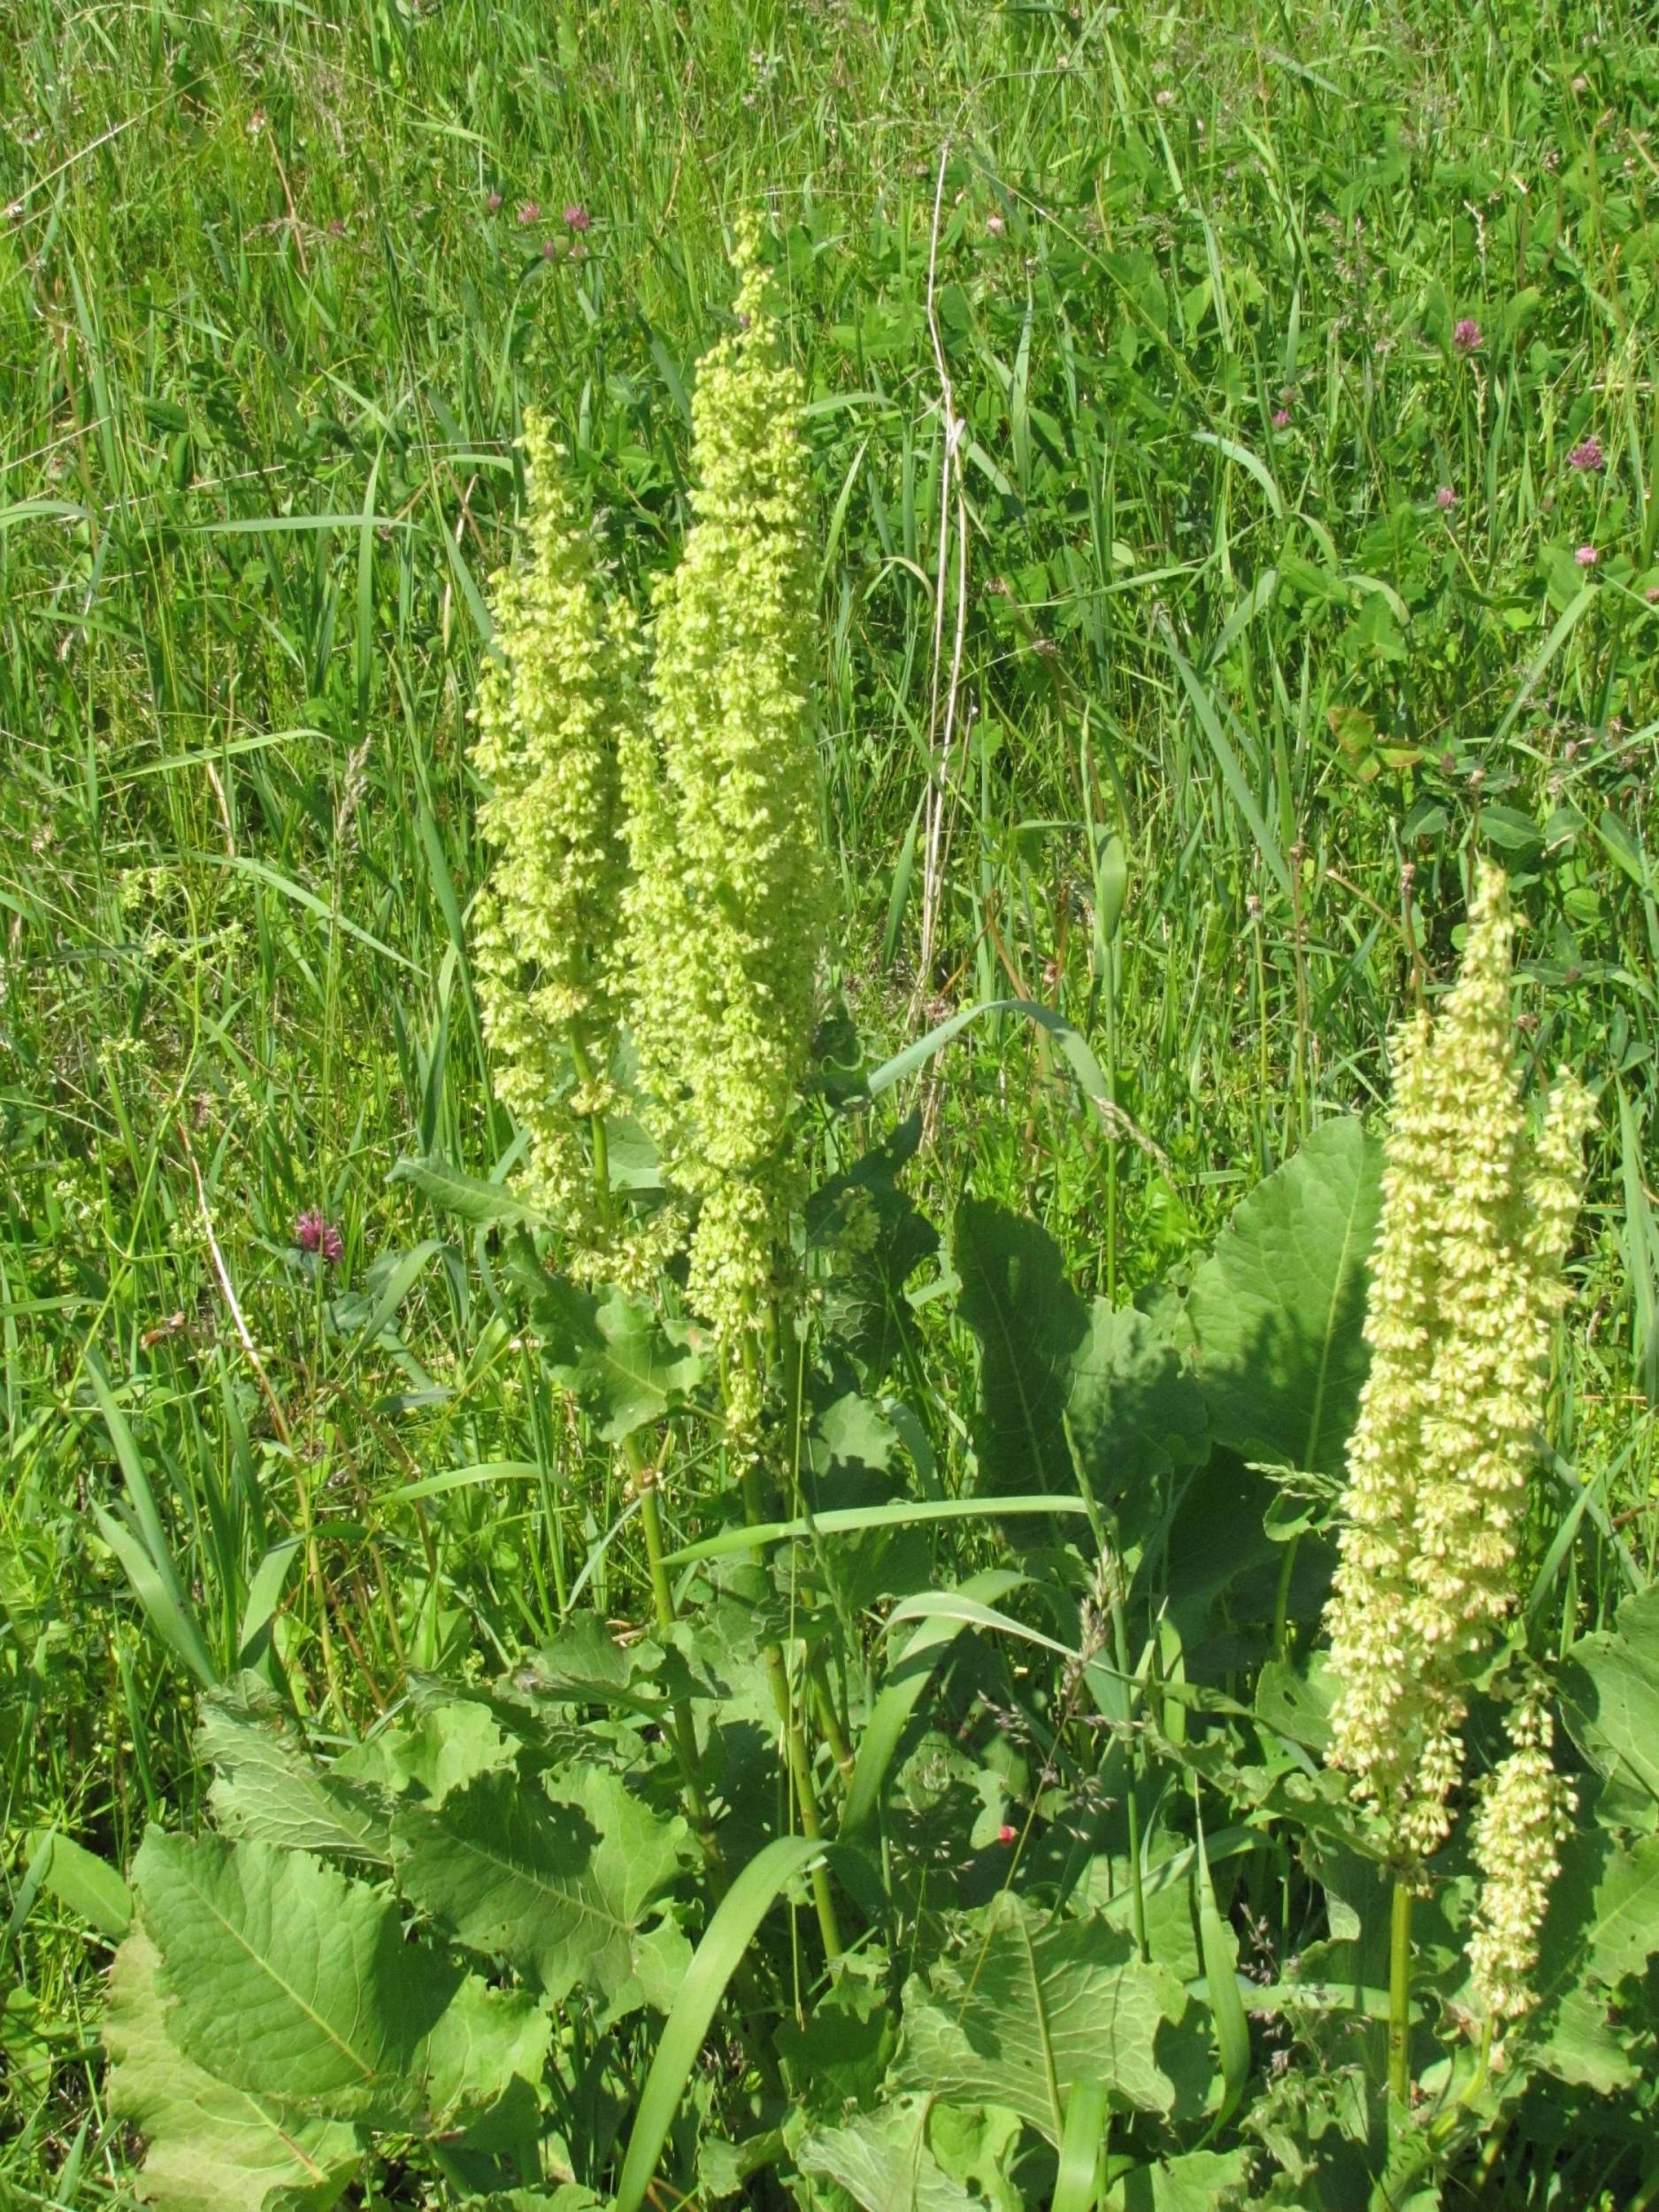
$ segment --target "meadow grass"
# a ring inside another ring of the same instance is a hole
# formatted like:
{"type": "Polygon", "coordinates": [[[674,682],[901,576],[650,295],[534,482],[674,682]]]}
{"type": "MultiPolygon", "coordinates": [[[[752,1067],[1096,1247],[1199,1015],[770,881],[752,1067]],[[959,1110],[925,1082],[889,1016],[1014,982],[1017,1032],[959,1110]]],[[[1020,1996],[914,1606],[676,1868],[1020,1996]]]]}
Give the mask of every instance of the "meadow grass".
{"type": "MultiPolygon", "coordinates": [[[[1084,1118],[1040,1032],[984,1019],[924,1079],[926,1189],[1008,1199],[1048,1224],[1082,1286],[1123,1298],[1180,1263],[1325,1113],[1382,1097],[1389,1026],[1448,965],[1471,851],[1502,858],[1528,915],[1523,1011],[1539,1073],[1567,1061],[1600,1089],[1576,1337],[1555,1381],[1560,1447],[1644,1569],[1656,1538],[1659,1238],[1655,1213],[1659,608],[1659,49],[1641,10],[1611,5],[980,6],[936,0],[537,8],[522,3],[14,5],[0,23],[0,1131],[1,1581],[6,1890],[3,2185],[24,2204],[119,2200],[124,2150],[100,2101],[97,1945],[28,1879],[33,1832],[56,1826],[124,1864],[146,1819],[196,1806],[191,1669],[142,1611],[92,1510],[139,1463],[213,1666],[231,1668],[263,1618],[325,1732],[361,1723],[417,1668],[499,1668],[549,1633],[579,1583],[605,1618],[640,1617],[644,1563],[603,1455],[587,1451],[485,1271],[393,1164],[434,1152],[480,1177],[504,1171],[514,1134],[492,1097],[467,962],[466,910],[482,878],[466,715],[523,485],[513,442],[526,403],[553,419],[622,575],[643,587],[680,542],[694,365],[724,322],[733,220],[765,211],[792,345],[808,381],[823,645],[818,705],[845,1002],[874,1051],[979,998],[1041,1000],[1090,1038],[1116,1109],[1084,1118]],[[342,1229],[338,1267],[296,1250],[293,1223],[312,1207],[342,1229]],[[288,1537],[280,1590],[255,1571],[288,1537]]],[[[1593,1542],[1562,1580],[1562,1642],[1612,1602],[1593,1542]]],[[[926,1409],[943,1464],[961,1460],[964,1422],[946,1392],[926,1409]]],[[[961,1332],[940,1348],[970,1389],[961,1332]]]]}

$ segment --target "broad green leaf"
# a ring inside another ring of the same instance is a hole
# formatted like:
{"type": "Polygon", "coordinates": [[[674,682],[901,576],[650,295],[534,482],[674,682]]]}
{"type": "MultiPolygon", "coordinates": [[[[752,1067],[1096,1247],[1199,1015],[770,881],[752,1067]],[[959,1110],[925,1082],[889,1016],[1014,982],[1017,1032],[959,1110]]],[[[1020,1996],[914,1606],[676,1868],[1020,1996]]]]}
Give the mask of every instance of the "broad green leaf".
{"type": "Polygon", "coordinates": [[[1356,1117],[1323,1124],[1294,1156],[1243,1200],[1194,1278],[1186,1308],[1196,1344],[1197,1369],[1215,1437],[1248,1459],[1332,1475],[1340,1474],[1369,1359],[1362,1334],[1369,1257],[1379,1216],[1382,1148],[1356,1117]]]}
{"type": "Polygon", "coordinates": [[[1561,1870],[1551,1889],[1534,1982],[1541,2004],[1529,2032],[1536,2062],[1563,2079],[1609,2093],[1628,2083],[1631,2065],[1614,2032],[1613,1993],[1626,1976],[1641,1974],[1659,1948],[1659,1835],[1644,1835],[1624,1846],[1606,1828],[1583,1824],[1560,1852],[1561,1870]]]}
{"type": "Polygon", "coordinates": [[[599,1423],[604,1440],[618,1443],[646,1424],[657,1420],[703,1379],[705,1363],[686,1330],[672,1339],[650,1309],[613,1291],[602,1301],[560,1277],[537,1276],[534,1313],[550,1372],[599,1423]]]}
{"type": "Polygon", "coordinates": [[[159,1954],[141,1924],[120,1947],[113,1969],[103,2037],[113,2064],[108,2081],[111,2108],[146,2138],[147,2148],[136,2193],[163,2212],[260,2212],[272,2191],[281,2190],[293,2212],[326,2212],[349,2183],[362,2155],[356,2130],[335,2120],[303,2117],[215,2078],[184,2055],[169,2036],[157,1982],[159,1954]]]}
{"type": "Polygon", "coordinates": [[[646,1930],[654,1903],[680,1870],[690,1838],[684,1820],[665,1820],[634,1798],[618,1775],[587,1765],[549,1779],[545,1789],[510,1770],[484,1774],[432,1809],[413,1804],[402,1808],[394,1825],[400,1887],[411,1901],[444,1923],[468,1947],[503,1960],[534,1979],[548,2000],[561,2001],[580,1984],[601,1995],[612,2019],[646,2000],[641,1974],[661,1991],[661,1943],[678,1931],[646,1930]]]}
{"type": "MultiPolygon", "coordinates": [[[[800,1448],[803,1486],[813,1516],[902,1502],[901,1479],[889,1466],[899,1442],[898,1432],[870,1399],[852,1391],[833,1394],[832,1386],[810,1394],[811,1415],[800,1448]]],[[[919,1526],[830,1534],[819,1528],[814,1551],[815,1570],[825,1577],[839,1608],[848,1617],[873,1607],[885,1596],[924,1587],[932,1579],[932,1548],[919,1526]]]]}
{"type": "Polygon", "coordinates": [[[1179,1468],[1201,1464],[1209,1453],[1208,1419],[1202,1394],[1177,1352],[1146,1315],[1133,1308],[1114,1308],[1102,1299],[1094,1302],[1087,1330],[1072,1362],[1067,1416],[1080,1459],[1097,1502],[1114,1506],[1133,1490],[1179,1468]]]}
{"type": "Polygon", "coordinates": [[[1626,1599],[1617,1613],[1615,1630],[1596,1632],[1580,1638],[1569,1650],[1559,1678],[1564,1717],[1576,1743],[1598,1770],[1609,1778],[1635,1783],[1651,1797],[1659,1798],[1659,1587],[1626,1599]]]}
{"type": "Polygon", "coordinates": [[[406,1941],[396,1903],[382,1891],[348,1878],[310,1855],[262,1843],[173,1837],[151,1828],[134,1868],[139,1906],[159,1955],[168,2032],[186,2055],[227,2084],[297,2110],[419,2133],[463,2125],[505,2096],[517,2075],[537,2078],[550,2025],[526,1998],[495,1993],[424,1945],[406,1941]]]}
{"type": "Polygon", "coordinates": [[[200,1755],[218,1770],[209,1796],[219,1827],[227,1835],[382,1865],[391,1863],[388,1811],[373,1788],[320,1768],[296,1732],[276,1714],[261,1715],[229,1696],[205,1699],[196,1740],[200,1755]]]}
{"type": "Polygon", "coordinates": [[[916,1111],[887,1140],[814,1193],[807,1207],[806,1225],[810,1249],[823,1255],[828,1269],[822,1305],[824,1326],[858,1363],[872,1387],[884,1379],[915,1327],[913,1312],[903,1294],[908,1279],[939,1248],[939,1233],[897,1186],[895,1178],[920,1143],[921,1117],[916,1111]]]}
{"type": "Polygon", "coordinates": [[[1074,1362],[1089,1333],[1089,1310],[1065,1279],[1059,1247],[1039,1225],[971,1197],[957,1209],[954,1227],[954,1261],[962,1282],[959,1317],[979,1339],[981,1349],[979,1402],[974,1430],[980,1494],[1021,1494],[1037,1490],[1075,1496],[1077,1486],[1064,1418],[1074,1362]]]}
{"type": "Polygon", "coordinates": [[[615,1705],[658,1719],[670,1700],[684,1695],[710,1699],[718,1694],[693,1673],[680,1652],[648,1637],[619,1644],[593,1614],[583,1612],[568,1620],[548,1645],[526,1657],[512,1678],[512,1692],[532,1706],[545,1701],[581,1706],[615,1705]]]}
{"type": "Polygon", "coordinates": [[[1006,2105],[1058,2147],[1063,2139],[1065,2094],[1079,2081],[1104,2082],[1117,2108],[1165,2113],[1174,2102],[1174,2086],[1156,2062],[1154,2047],[1161,2021],[1170,2016],[1164,1979],[1139,1962],[1131,1939],[1097,1918],[1053,1922],[1009,1892],[989,1909],[983,1939],[933,1969],[927,1987],[914,1980],[906,1990],[900,2077],[907,2085],[930,2089],[952,2101],[1006,2105]]]}
{"type": "Polygon", "coordinates": [[[478,1226],[514,1224],[538,1217],[536,1210],[506,1186],[474,1178],[454,1167],[440,1155],[433,1152],[423,1158],[403,1157],[387,1172],[388,1182],[407,1181],[442,1210],[478,1226]]]}
{"type": "Polygon", "coordinates": [[[449,1685],[416,1678],[411,1686],[414,1709],[404,1713],[395,1726],[380,1732],[344,1754],[331,1770],[332,1776],[400,1797],[413,1788],[427,1804],[435,1804],[480,1774],[511,1765],[520,1747],[504,1732],[498,1712],[481,1696],[452,1694],[449,1685]]]}
{"type": "Polygon", "coordinates": [[[1198,2150],[1158,2162],[1154,2167],[1139,2169],[1125,2177],[1121,2183],[1123,2212],[1226,2212],[1247,2200],[1251,2175],[1251,2154],[1247,2148],[1224,2153],[1198,2150]]]}
{"type": "Polygon", "coordinates": [[[1014,2114],[995,2108],[954,2114],[931,2095],[906,2095],[857,2116],[841,2127],[815,2129],[803,2137],[795,2157],[802,2172],[833,2182],[864,2212],[1021,2212],[1021,2201],[1005,2170],[1018,2140],[1019,2122],[1014,2114]],[[959,2170],[949,2171],[940,2152],[959,2170]],[[970,2162],[972,2176],[960,2170],[970,2162]]]}
{"type": "Polygon", "coordinates": [[[811,2009],[803,2017],[787,2008],[776,2029],[775,2045],[784,2066],[791,2099],[797,2109],[825,2118],[839,2118],[850,2108],[863,2108],[875,2102],[896,2043],[897,2025],[891,2003],[887,1954],[878,1947],[845,1955],[835,1979],[818,1993],[811,2009]]]}
{"type": "Polygon", "coordinates": [[[104,1861],[61,1832],[36,1830],[27,1837],[30,1864],[43,1845],[46,1850],[41,1870],[42,1886],[71,1912],[117,1942],[126,1936],[132,1920],[133,1902],[130,1891],[119,1873],[104,1861]]]}
{"type": "Polygon", "coordinates": [[[1303,1672],[1282,1660],[1271,1660],[1258,1677],[1255,1702],[1256,1716],[1282,1739],[1323,1755],[1331,1737],[1330,1717],[1338,1685],[1325,1654],[1314,1653],[1303,1672]]]}

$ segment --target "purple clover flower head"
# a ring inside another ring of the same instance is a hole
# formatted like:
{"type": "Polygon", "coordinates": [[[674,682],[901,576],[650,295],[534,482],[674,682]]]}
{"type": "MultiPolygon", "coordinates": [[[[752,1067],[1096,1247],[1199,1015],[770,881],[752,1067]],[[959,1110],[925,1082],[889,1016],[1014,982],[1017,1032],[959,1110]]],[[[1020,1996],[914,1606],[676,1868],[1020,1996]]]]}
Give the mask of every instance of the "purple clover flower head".
{"type": "Polygon", "coordinates": [[[1577,548],[1574,557],[1575,562],[1581,567],[1588,568],[1596,565],[1600,558],[1597,548],[1593,543],[1585,543],[1577,548]]]}
{"type": "Polygon", "coordinates": [[[1288,408],[1281,407],[1275,411],[1271,418],[1273,428],[1282,431],[1290,427],[1291,417],[1288,408]]]}
{"type": "Polygon", "coordinates": [[[1479,351],[1484,347],[1484,335],[1479,322],[1471,317],[1463,317],[1455,323],[1452,335],[1452,342],[1457,351],[1467,356],[1479,351]]]}
{"type": "Polygon", "coordinates": [[[1435,502],[1437,508],[1443,512],[1448,511],[1455,508],[1457,503],[1455,491],[1448,485],[1442,484],[1436,492],[1435,502]]]}
{"type": "Polygon", "coordinates": [[[337,1265],[343,1257],[343,1242],[340,1230],[318,1210],[306,1210],[297,1217],[294,1230],[294,1241],[303,1251],[319,1256],[327,1265],[337,1265]]]}
{"type": "Polygon", "coordinates": [[[517,215],[517,220],[521,227],[528,227],[539,220],[541,212],[540,204],[534,201],[527,201],[520,204],[517,215]]]}
{"type": "Polygon", "coordinates": [[[1604,451],[1596,437],[1590,435],[1569,452],[1567,458],[1569,467],[1583,472],[1597,472],[1604,468],[1606,462],[1604,451]]]}
{"type": "Polygon", "coordinates": [[[487,196],[487,206],[491,214],[498,213],[503,204],[503,195],[497,190],[492,190],[487,196]]]}
{"type": "Polygon", "coordinates": [[[565,205],[563,218],[565,226],[573,232],[585,233],[590,228],[592,219],[589,211],[583,204],[574,203],[565,205]]]}

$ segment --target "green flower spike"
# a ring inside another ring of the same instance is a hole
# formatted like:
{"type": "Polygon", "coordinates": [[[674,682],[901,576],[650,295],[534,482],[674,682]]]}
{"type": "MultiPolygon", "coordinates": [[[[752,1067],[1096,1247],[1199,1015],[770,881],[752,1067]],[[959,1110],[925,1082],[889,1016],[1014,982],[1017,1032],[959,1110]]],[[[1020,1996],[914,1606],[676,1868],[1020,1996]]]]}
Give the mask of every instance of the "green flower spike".
{"type": "Polygon", "coordinates": [[[611,957],[627,857],[620,822],[619,743],[638,712],[640,650],[635,619],[625,602],[606,602],[591,534],[580,521],[546,423],[527,412],[522,443],[528,468],[530,565],[492,579],[497,657],[488,661],[478,688],[474,764],[490,787],[479,823],[496,855],[474,922],[474,964],[482,1016],[495,1057],[496,1089],[528,1136],[527,1195],[566,1227],[574,1271],[591,1276],[610,1271],[612,1260],[588,1148],[591,1133],[613,1102],[611,1071],[618,1030],[616,978],[611,957]]]}
{"type": "Polygon", "coordinates": [[[1433,1024],[1424,1015],[1399,1040],[1381,1218],[1365,1326],[1373,1357],[1350,1450],[1340,1561],[1326,1619],[1340,1689],[1333,1716],[1332,1762],[1353,1775],[1357,1793],[1386,1818],[1401,1863],[1414,1865],[1444,1841],[1463,1756],[1463,1663],[1487,1646],[1516,1603],[1511,1575],[1544,1402],[1549,1333],[1564,1294],[1559,1272],[1578,1202],[1581,1143],[1592,1113],[1584,1088],[1563,1071],[1536,1138],[1530,1134],[1513,1064],[1509,997],[1514,927],[1502,873],[1483,864],[1471,906],[1463,970],[1433,1024]]]}
{"type": "MultiPolygon", "coordinates": [[[[634,878],[625,899],[631,1024],[656,1130],[677,1187],[701,1203],[690,1249],[689,1298],[733,1353],[752,1338],[777,1289],[777,1259],[801,1187],[795,1124],[826,926],[819,776],[807,716],[812,653],[809,477],[800,438],[803,388],[780,349],[752,226],[738,242],[737,327],[701,364],[694,405],[694,518],[679,566],[657,590],[648,738],[630,732],[623,762],[634,878]]],[[[734,1364],[733,1410],[756,1409],[734,1364]]]]}

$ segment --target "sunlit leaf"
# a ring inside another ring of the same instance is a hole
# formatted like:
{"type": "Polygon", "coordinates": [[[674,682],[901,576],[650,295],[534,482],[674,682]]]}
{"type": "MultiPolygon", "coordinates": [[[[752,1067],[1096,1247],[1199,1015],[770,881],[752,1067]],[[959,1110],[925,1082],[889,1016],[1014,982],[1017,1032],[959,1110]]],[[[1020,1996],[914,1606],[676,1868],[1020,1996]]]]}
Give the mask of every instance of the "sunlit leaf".
{"type": "Polygon", "coordinates": [[[1369,1258],[1380,1210],[1381,1145],[1356,1117],[1323,1124],[1295,1155],[1241,1202],[1194,1279],[1187,1308],[1196,1345],[1197,1369],[1215,1437],[1248,1459],[1328,1474],[1340,1474],[1369,1360],[1362,1333],[1369,1258]]]}

